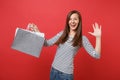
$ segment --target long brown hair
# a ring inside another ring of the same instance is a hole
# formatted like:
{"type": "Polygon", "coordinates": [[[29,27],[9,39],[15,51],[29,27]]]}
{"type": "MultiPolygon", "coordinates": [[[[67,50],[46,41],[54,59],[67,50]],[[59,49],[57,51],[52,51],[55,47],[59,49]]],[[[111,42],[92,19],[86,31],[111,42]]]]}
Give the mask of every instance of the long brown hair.
{"type": "Polygon", "coordinates": [[[76,30],[76,33],[72,41],[73,41],[73,42],[72,46],[76,47],[74,46],[80,46],[81,48],[82,44],[82,18],[80,14],[77,10],[73,10],[69,12],[66,19],[66,23],[65,28],[62,35],[61,36],[56,42],[55,44],[57,45],[62,44],[66,42],[68,38],[70,30],[69,23],[70,18],[73,13],[74,15],[74,13],[78,15],[79,21],[78,26],[76,30]]]}

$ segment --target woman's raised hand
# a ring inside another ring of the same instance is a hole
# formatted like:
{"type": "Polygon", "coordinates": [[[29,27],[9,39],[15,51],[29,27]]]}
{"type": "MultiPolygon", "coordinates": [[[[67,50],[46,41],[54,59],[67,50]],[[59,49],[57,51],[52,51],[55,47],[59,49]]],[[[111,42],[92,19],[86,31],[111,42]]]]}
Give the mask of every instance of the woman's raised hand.
{"type": "Polygon", "coordinates": [[[101,25],[98,25],[98,23],[96,23],[92,25],[93,27],[94,32],[87,32],[90,34],[96,37],[101,37],[101,25]]]}

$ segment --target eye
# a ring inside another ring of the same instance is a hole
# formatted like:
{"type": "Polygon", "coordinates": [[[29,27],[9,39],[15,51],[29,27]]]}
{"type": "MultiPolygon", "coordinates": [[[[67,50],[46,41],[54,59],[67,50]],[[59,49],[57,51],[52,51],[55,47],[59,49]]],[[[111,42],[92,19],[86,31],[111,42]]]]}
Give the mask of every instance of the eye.
{"type": "Polygon", "coordinates": [[[71,20],[72,20],[72,18],[68,19],[71,20]]]}
{"type": "Polygon", "coordinates": [[[74,20],[78,20],[76,17],[74,20]]]}

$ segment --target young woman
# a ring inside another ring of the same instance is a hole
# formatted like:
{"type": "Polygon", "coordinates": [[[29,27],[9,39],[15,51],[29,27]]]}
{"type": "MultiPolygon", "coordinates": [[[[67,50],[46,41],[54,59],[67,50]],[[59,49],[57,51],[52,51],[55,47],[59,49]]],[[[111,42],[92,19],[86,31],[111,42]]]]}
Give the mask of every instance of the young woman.
{"type": "MultiPolygon", "coordinates": [[[[60,32],[52,38],[48,40],[45,40],[45,41],[44,45],[47,46],[56,45],[58,46],[54,60],[52,64],[52,66],[50,74],[50,80],[73,80],[73,72],[74,68],[73,63],[74,56],[75,56],[79,48],[84,47],[85,49],[88,53],[88,54],[97,59],[101,58],[100,57],[101,47],[101,25],[100,27],[97,23],[93,24],[93,26],[94,32],[88,32],[92,35],[96,37],[96,44],[94,49],[93,47],[89,41],[87,37],[82,35],[82,20],[81,16],[79,12],[75,10],[73,10],[68,13],[66,21],[65,28],[64,30],[60,32]]],[[[31,26],[31,30],[39,32],[39,31],[36,25],[34,24],[28,24],[31,26]]]]}

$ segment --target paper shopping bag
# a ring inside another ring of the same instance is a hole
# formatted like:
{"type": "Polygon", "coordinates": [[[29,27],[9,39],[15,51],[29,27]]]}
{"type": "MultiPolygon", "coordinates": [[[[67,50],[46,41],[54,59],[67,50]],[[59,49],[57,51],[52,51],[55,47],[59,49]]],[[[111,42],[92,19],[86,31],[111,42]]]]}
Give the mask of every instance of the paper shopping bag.
{"type": "Polygon", "coordinates": [[[16,31],[15,35],[14,40],[11,47],[13,47],[11,48],[27,54],[31,55],[35,57],[39,57],[40,55],[40,53],[44,44],[44,40],[45,40],[43,36],[36,34],[33,32],[25,30],[26,29],[17,28],[16,31]]]}

